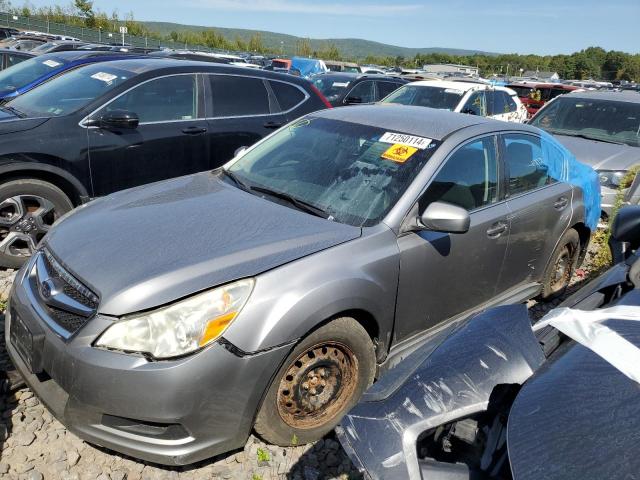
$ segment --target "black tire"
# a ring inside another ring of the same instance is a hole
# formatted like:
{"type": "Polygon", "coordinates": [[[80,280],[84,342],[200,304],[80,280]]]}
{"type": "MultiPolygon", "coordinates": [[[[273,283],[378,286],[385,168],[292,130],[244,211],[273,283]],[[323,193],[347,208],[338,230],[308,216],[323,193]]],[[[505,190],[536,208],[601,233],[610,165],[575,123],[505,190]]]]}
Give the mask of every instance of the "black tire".
{"type": "Polygon", "coordinates": [[[19,179],[6,182],[0,185],[0,244],[0,267],[11,268],[19,268],[30,256],[29,252],[38,241],[46,234],[46,230],[61,216],[70,211],[74,206],[70,199],[61,189],[50,183],[37,179],[19,179]],[[20,208],[11,203],[16,198],[22,199],[22,215],[20,215],[20,208]],[[31,239],[33,243],[20,239],[28,237],[31,239]],[[39,204],[42,208],[42,213],[38,213],[39,204]],[[14,241],[12,239],[18,236],[22,237],[14,241]],[[11,233],[11,238],[7,239],[11,233]]]}
{"type": "Polygon", "coordinates": [[[569,229],[563,234],[555,249],[543,277],[541,294],[540,298],[544,300],[551,300],[560,296],[566,291],[574,271],[577,267],[577,263],[580,256],[580,240],[578,232],[573,229],[569,229]]]}
{"type": "Polygon", "coordinates": [[[355,405],[363,393],[373,382],[375,371],[375,353],[372,341],[364,328],[354,318],[342,317],[329,322],[302,339],[289,355],[272,381],[258,413],[254,427],[257,434],[266,441],[281,446],[308,443],[319,439],[333,429],[347,411],[355,405]],[[326,402],[320,407],[316,406],[321,402],[326,402]]]}

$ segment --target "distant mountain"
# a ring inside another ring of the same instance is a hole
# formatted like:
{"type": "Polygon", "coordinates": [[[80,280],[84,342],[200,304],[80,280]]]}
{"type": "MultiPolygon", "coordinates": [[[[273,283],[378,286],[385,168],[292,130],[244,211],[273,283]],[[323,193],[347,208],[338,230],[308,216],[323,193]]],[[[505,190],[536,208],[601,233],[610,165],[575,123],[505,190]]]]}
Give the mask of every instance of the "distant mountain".
{"type": "MultiPolygon", "coordinates": [[[[360,39],[310,39],[310,43],[313,50],[320,50],[333,43],[340,51],[343,57],[361,59],[369,55],[382,56],[397,56],[412,57],[417,54],[438,53],[464,56],[477,54],[482,55],[498,55],[494,53],[480,51],[436,47],[424,48],[408,48],[360,39]]],[[[163,22],[148,21],[143,23],[151,30],[167,35],[172,31],[181,32],[200,31],[212,29],[221,34],[229,40],[240,38],[246,42],[254,33],[260,33],[264,45],[269,49],[291,55],[296,52],[296,42],[301,41],[301,37],[273,32],[242,29],[209,27],[163,22]]]]}

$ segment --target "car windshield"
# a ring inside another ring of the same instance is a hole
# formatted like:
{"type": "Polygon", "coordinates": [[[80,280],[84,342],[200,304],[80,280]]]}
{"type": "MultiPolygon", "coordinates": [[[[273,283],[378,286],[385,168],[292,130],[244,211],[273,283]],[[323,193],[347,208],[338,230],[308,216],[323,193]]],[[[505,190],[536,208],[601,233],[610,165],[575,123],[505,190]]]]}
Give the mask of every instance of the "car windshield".
{"type": "Polygon", "coordinates": [[[0,72],[0,91],[11,92],[23,87],[48,74],[58,69],[69,61],[58,56],[48,55],[46,58],[40,57],[31,58],[0,72]]]}
{"type": "Polygon", "coordinates": [[[346,89],[350,84],[352,78],[348,76],[330,75],[322,75],[322,74],[313,78],[313,85],[330,101],[336,100],[346,89]]]}
{"type": "Polygon", "coordinates": [[[281,130],[231,164],[227,169],[234,178],[250,188],[267,189],[289,196],[326,214],[329,219],[354,226],[370,226],[379,223],[400,197],[437,148],[439,142],[419,137],[408,137],[400,132],[342,121],[311,117],[301,119],[281,130]]]}
{"type": "Polygon", "coordinates": [[[636,147],[640,146],[640,103],[575,97],[564,95],[550,103],[533,118],[531,124],[554,134],[584,137],[606,142],[621,143],[636,147]]]}
{"type": "Polygon", "coordinates": [[[54,42],[49,42],[43,44],[36,47],[31,50],[32,53],[41,54],[46,53],[61,44],[54,42]]]}
{"type": "Polygon", "coordinates": [[[72,113],[83,107],[136,75],[135,72],[109,66],[107,62],[102,62],[78,68],[55,78],[32,90],[8,102],[6,106],[26,116],[34,117],[45,116],[60,116],[72,113]]]}
{"type": "Polygon", "coordinates": [[[448,110],[455,110],[464,95],[464,91],[453,88],[448,88],[433,86],[423,86],[407,85],[398,89],[382,100],[383,103],[389,103],[419,106],[448,110]]]}

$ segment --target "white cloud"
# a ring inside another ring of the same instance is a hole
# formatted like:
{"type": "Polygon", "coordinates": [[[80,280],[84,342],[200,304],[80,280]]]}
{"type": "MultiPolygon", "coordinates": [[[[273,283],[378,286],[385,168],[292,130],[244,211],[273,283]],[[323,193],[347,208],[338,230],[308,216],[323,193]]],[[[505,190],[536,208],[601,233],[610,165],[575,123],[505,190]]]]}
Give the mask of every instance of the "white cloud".
{"type": "Polygon", "coordinates": [[[195,7],[200,7],[230,11],[312,14],[335,15],[382,16],[414,12],[423,8],[420,4],[386,4],[330,3],[319,2],[310,4],[292,0],[255,0],[251,1],[233,0],[188,0],[187,3],[195,7]]]}

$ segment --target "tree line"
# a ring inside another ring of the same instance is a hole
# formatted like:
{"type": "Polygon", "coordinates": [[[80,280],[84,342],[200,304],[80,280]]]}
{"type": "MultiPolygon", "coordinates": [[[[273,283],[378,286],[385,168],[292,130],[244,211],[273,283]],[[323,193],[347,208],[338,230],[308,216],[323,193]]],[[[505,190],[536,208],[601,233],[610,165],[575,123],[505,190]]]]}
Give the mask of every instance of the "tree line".
{"type": "Polygon", "coordinates": [[[313,49],[310,39],[301,39],[297,41],[293,52],[285,52],[266,45],[260,33],[254,33],[248,40],[238,37],[232,40],[212,29],[200,31],[173,31],[166,35],[150,30],[145,24],[134,19],[133,13],[128,13],[121,17],[116,10],[109,14],[95,8],[92,0],[75,0],[66,6],[59,5],[43,7],[36,7],[27,1],[20,6],[14,6],[10,0],[0,0],[0,10],[25,17],[46,18],[52,22],[116,32],[120,26],[126,26],[130,35],[171,42],[179,46],[204,46],[209,48],[277,55],[283,53],[333,60],[358,61],[362,63],[410,68],[421,68],[424,64],[442,63],[464,64],[478,67],[482,76],[501,75],[517,76],[526,71],[546,71],[557,72],[562,79],[587,79],[640,81],[640,54],[631,54],[620,51],[606,51],[599,47],[592,47],[567,55],[527,55],[513,54],[461,56],[437,53],[418,54],[413,57],[385,57],[370,55],[365,58],[349,58],[342,54],[335,44],[328,42],[320,49],[313,49]]]}

